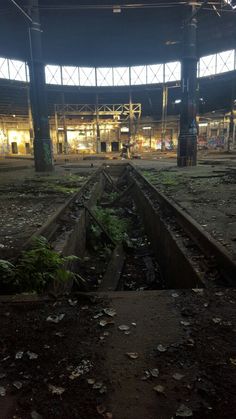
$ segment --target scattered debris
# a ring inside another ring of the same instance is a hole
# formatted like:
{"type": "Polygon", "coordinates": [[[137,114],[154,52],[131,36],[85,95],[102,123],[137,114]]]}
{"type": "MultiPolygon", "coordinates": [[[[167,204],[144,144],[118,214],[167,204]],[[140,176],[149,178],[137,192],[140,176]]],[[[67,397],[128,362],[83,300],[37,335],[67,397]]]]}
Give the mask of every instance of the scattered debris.
{"type": "Polygon", "coordinates": [[[73,307],[77,305],[78,301],[79,300],[74,300],[74,301],[70,299],[68,301],[69,305],[73,307]]]}
{"type": "Polygon", "coordinates": [[[204,290],[205,289],[198,288],[194,288],[196,289],[192,289],[192,291],[199,294],[203,294],[204,290]]]}
{"type": "Polygon", "coordinates": [[[182,321],[184,320],[180,321],[180,323],[184,326],[189,326],[192,324],[190,322],[186,321],[182,321]]]}
{"type": "Polygon", "coordinates": [[[22,358],[24,354],[24,352],[22,351],[20,351],[16,353],[15,358],[16,359],[22,359],[22,358]]]}
{"type": "Polygon", "coordinates": [[[116,316],[116,312],[115,309],[111,308],[107,308],[103,309],[103,312],[107,315],[111,317],[112,317],[116,316]]]}
{"type": "Polygon", "coordinates": [[[27,350],[27,354],[30,360],[34,360],[38,358],[38,354],[28,351],[27,350]]]}
{"type": "Polygon", "coordinates": [[[126,353],[127,356],[132,359],[137,359],[139,357],[138,353],[134,352],[130,352],[126,353]]]}
{"type": "Polygon", "coordinates": [[[176,373],[172,376],[175,380],[180,381],[183,377],[184,379],[184,375],[179,373],[176,373]]]}
{"type": "Polygon", "coordinates": [[[82,375],[89,372],[90,371],[92,367],[92,362],[91,364],[90,360],[82,360],[80,364],[74,369],[69,377],[72,381],[73,380],[80,377],[82,375]]]}
{"type": "Polygon", "coordinates": [[[64,337],[64,334],[61,332],[55,332],[55,334],[54,332],[55,336],[62,337],[64,337]]]}
{"type": "Polygon", "coordinates": [[[131,328],[129,326],[125,325],[122,325],[118,326],[118,329],[122,331],[127,331],[131,328]]]}
{"type": "Polygon", "coordinates": [[[23,384],[19,381],[15,381],[14,383],[13,381],[13,385],[16,389],[20,390],[23,386],[23,384]]]}
{"type": "Polygon", "coordinates": [[[161,385],[158,385],[154,387],[153,390],[157,392],[159,394],[165,394],[165,387],[161,385]]]}
{"type": "Polygon", "coordinates": [[[46,320],[46,321],[51,322],[56,324],[60,322],[65,316],[65,314],[61,314],[57,316],[56,315],[48,316],[46,320]]]}
{"type": "Polygon", "coordinates": [[[114,321],[110,320],[101,320],[99,323],[100,326],[103,327],[108,326],[106,325],[114,324],[114,321]]]}
{"type": "Polygon", "coordinates": [[[179,294],[177,293],[173,293],[170,295],[174,298],[178,298],[179,296],[179,294]]]}
{"type": "Polygon", "coordinates": [[[103,316],[103,314],[104,313],[100,312],[93,316],[94,319],[97,319],[103,316]]]}
{"type": "Polygon", "coordinates": [[[92,378],[88,379],[87,378],[87,382],[90,386],[91,385],[95,384],[96,380],[92,378]]]}
{"type": "Polygon", "coordinates": [[[102,394],[106,393],[107,391],[107,387],[101,382],[95,382],[93,386],[93,389],[98,390],[99,390],[99,393],[102,394]]]}
{"type": "Polygon", "coordinates": [[[135,322],[133,322],[130,324],[134,327],[138,326],[137,325],[135,322]]]}
{"type": "Polygon", "coordinates": [[[214,317],[216,318],[212,318],[212,321],[216,324],[217,324],[221,323],[222,319],[218,317],[214,317]]]}
{"type": "Polygon", "coordinates": [[[61,395],[65,392],[65,388],[61,387],[59,387],[49,384],[48,389],[49,387],[49,391],[53,394],[57,395],[61,395]]]}
{"type": "Polygon", "coordinates": [[[167,349],[164,345],[160,344],[157,346],[157,350],[160,352],[166,352],[167,350],[167,349]]]}
{"type": "Polygon", "coordinates": [[[6,395],[6,389],[2,386],[0,386],[0,396],[3,397],[6,395]]]}
{"type": "Polygon", "coordinates": [[[147,380],[151,377],[157,378],[159,375],[159,370],[156,368],[154,369],[145,370],[144,375],[141,379],[145,381],[146,380],[147,380]]]}
{"type": "Polygon", "coordinates": [[[176,412],[176,416],[181,417],[189,417],[193,416],[193,414],[192,410],[185,405],[183,404],[181,404],[176,412]]]}
{"type": "Polygon", "coordinates": [[[149,371],[152,377],[153,377],[157,378],[159,375],[159,371],[156,367],[155,369],[150,369],[149,371]]]}

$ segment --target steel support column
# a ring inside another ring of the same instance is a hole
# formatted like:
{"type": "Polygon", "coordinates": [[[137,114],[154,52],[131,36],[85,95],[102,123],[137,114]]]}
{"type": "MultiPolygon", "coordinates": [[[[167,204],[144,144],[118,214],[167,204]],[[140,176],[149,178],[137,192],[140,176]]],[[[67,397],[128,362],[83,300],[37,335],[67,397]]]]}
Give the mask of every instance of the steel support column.
{"type": "Polygon", "coordinates": [[[68,144],[67,127],[66,121],[65,106],[65,97],[63,92],[62,94],[62,101],[63,109],[62,120],[63,124],[64,140],[64,154],[68,154],[68,144]]]}
{"type": "Polygon", "coordinates": [[[184,26],[184,43],[182,63],[182,73],[181,77],[182,97],[180,120],[180,131],[178,145],[178,154],[177,163],[179,167],[188,166],[193,166],[197,164],[197,124],[196,120],[197,108],[197,55],[196,47],[197,29],[197,20],[195,15],[194,17],[195,10],[195,6],[188,6],[188,17],[184,26]]]}
{"type": "Polygon", "coordinates": [[[50,133],[46,95],[45,80],[45,73],[44,64],[42,58],[41,30],[38,6],[38,0],[30,0],[30,6],[32,22],[29,30],[31,55],[29,64],[30,76],[30,91],[31,101],[34,132],[34,147],[35,169],[40,172],[49,171],[53,171],[53,162],[52,143],[50,137],[50,133]]]}
{"type": "Polygon", "coordinates": [[[162,123],[161,142],[161,151],[165,151],[166,130],[167,122],[167,115],[168,97],[168,88],[164,83],[163,87],[162,106],[162,123]]]}
{"type": "Polygon", "coordinates": [[[96,95],[96,135],[97,139],[96,144],[96,152],[99,153],[101,152],[101,147],[100,134],[99,117],[99,98],[97,93],[96,95]]]}

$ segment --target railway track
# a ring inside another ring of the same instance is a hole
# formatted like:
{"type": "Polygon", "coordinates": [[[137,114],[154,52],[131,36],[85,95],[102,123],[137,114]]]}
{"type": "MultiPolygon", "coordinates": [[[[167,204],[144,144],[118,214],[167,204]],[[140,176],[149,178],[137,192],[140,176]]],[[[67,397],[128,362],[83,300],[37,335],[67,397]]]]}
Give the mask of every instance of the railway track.
{"type": "MultiPolygon", "coordinates": [[[[84,276],[89,283],[88,291],[164,289],[233,286],[236,276],[236,264],[221,245],[202,229],[203,228],[176,204],[159,191],[131,164],[104,164],[90,177],[80,190],[73,195],[34,235],[40,235],[46,237],[56,251],[66,256],[73,254],[90,261],[86,264],[77,264],[70,267],[84,276]],[[98,207],[105,211],[107,206],[110,212],[118,215],[118,223],[127,218],[129,226],[124,236],[127,239],[115,241],[111,238],[105,226],[98,222],[100,234],[94,251],[90,254],[91,228],[97,222],[93,210],[98,207]],[[104,196],[110,198],[114,193],[115,197],[108,203],[104,201],[104,196]],[[110,253],[104,257],[108,245],[110,253]],[[91,264],[93,269],[91,274],[91,264]]],[[[24,245],[24,250],[30,247],[31,239],[24,245]]]]}

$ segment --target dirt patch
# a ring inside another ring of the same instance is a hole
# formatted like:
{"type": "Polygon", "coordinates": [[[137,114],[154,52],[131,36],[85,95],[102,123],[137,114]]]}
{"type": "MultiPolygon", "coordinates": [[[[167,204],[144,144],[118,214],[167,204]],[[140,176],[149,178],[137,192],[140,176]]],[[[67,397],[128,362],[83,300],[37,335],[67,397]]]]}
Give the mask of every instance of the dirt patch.
{"type": "Polygon", "coordinates": [[[65,172],[61,172],[46,176],[35,175],[27,178],[23,176],[13,183],[12,173],[8,183],[2,183],[0,190],[0,259],[13,258],[16,253],[33,233],[42,226],[45,222],[74,192],[78,190],[85,181],[86,177],[65,172]]]}
{"type": "Polygon", "coordinates": [[[1,343],[0,356],[0,389],[5,388],[6,396],[0,396],[0,403],[1,419],[9,419],[13,417],[20,419],[27,419],[33,417],[31,412],[36,412],[44,418],[50,419],[95,418],[100,417],[97,412],[97,406],[102,404],[108,387],[107,376],[104,366],[104,340],[99,339],[103,332],[102,328],[98,324],[100,318],[96,319],[92,318],[104,308],[104,303],[98,299],[85,298],[84,300],[72,298],[72,302],[65,300],[60,302],[43,303],[0,304],[1,329],[0,336],[1,343]],[[47,320],[50,315],[52,319],[61,319],[56,323],[47,320]],[[102,383],[97,389],[92,387],[97,383],[102,383]],[[93,384],[88,383],[88,379],[94,380],[93,384]]]}

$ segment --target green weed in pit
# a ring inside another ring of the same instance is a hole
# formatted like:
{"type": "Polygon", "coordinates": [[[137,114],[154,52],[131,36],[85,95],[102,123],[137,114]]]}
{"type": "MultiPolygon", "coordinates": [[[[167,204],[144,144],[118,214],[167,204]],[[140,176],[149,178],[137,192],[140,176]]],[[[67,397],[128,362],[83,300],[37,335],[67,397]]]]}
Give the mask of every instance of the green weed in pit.
{"type": "Polygon", "coordinates": [[[65,264],[79,258],[74,256],[64,257],[53,250],[50,245],[44,237],[38,237],[34,239],[31,250],[23,252],[16,265],[14,265],[4,260],[0,260],[0,287],[4,290],[13,290],[16,292],[32,292],[43,293],[56,282],[58,283],[65,284],[74,279],[76,280],[76,274],[65,268],[65,264]]]}
{"type": "MultiPolygon", "coordinates": [[[[94,210],[95,214],[97,218],[107,231],[112,239],[116,242],[120,242],[123,240],[125,232],[127,231],[129,225],[129,221],[126,219],[119,216],[114,210],[110,209],[104,209],[100,207],[95,207],[94,210]]],[[[98,234],[97,230],[98,230],[96,226],[94,226],[95,231],[93,231],[97,234],[98,234]]]]}

